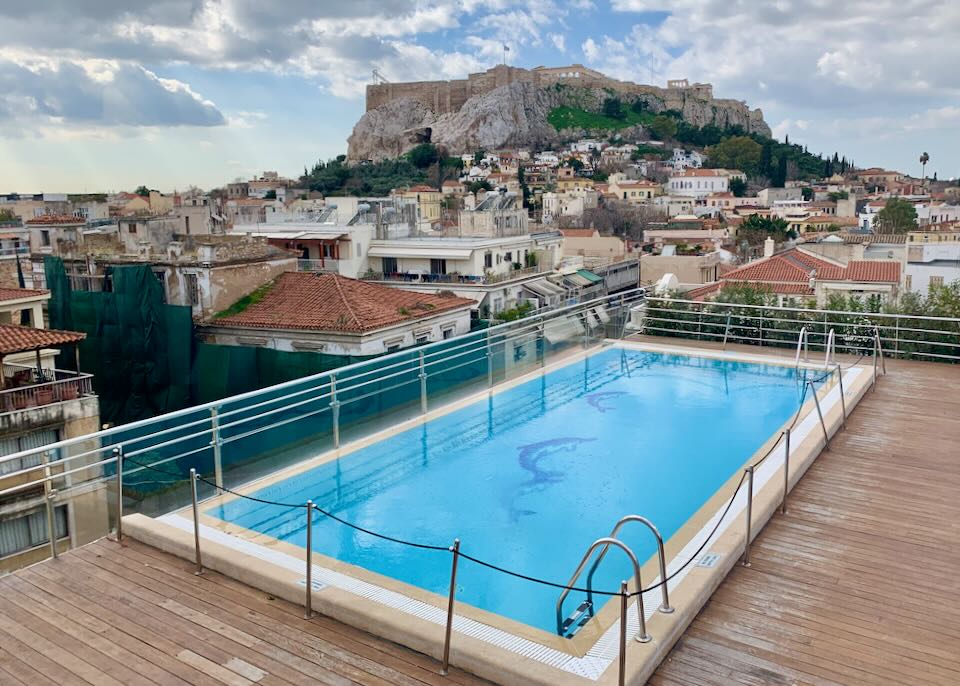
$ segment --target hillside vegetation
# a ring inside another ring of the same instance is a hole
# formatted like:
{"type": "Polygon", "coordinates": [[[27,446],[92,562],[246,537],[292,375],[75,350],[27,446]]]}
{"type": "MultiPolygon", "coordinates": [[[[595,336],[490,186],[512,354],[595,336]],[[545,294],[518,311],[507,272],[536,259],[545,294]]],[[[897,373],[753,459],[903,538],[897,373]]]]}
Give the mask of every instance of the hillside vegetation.
{"type": "Polygon", "coordinates": [[[570,128],[614,131],[638,125],[649,125],[654,118],[653,114],[649,112],[636,112],[632,110],[626,110],[621,117],[617,117],[568,106],[560,106],[551,110],[548,116],[548,122],[558,131],[570,128]]]}

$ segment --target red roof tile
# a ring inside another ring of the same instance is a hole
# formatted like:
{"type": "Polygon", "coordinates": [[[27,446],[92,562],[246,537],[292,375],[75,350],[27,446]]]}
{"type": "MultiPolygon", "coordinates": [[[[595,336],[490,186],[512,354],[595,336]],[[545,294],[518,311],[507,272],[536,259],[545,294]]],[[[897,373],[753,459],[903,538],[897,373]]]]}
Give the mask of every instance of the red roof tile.
{"type": "Polygon", "coordinates": [[[45,329],[39,329],[31,327],[4,324],[0,324],[0,355],[39,350],[44,348],[78,342],[86,337],[85,333],[45,329]]]}
{"type": "Polygon", "coordinates": [[[884,260],[852,261],[844,266],[835,264],[797,249],[791,249],[768,258],[759,260],[729,272],[722,277],[726,281],[734,281],[770,284],[776,292],[784,292],[775,284],[797,284],[809,290],[809,279],[814,275],[818,280],[868,282],[880,282],[895,283],[899,281],[900,267],[899,262],[884,260]]]}
{"type": "Polygon", "coordinates": [[[476,301],[465,298],[413,292],[344,277],[336,274],[321,274],[288,272],[281,275],[263,298],[239,314],[211,320],[212,325],[259,328],[296,329],[365,333],[399,323],[433,315],[440,312],[474,306],[476,301]]]}
{"type": "Polygon", "coordinates": [[[847,266],[846,280],[866,282],[898,282],[900,277],[900,263],[893,260],[873,260],[871,261],[850,261],[847,266]]]}
{"type": "Polygon", "coordinates": [[[14,288],[0,288],[0,301],[8,301],[49,294],[50,291],[38,289],[14,288]]]}
{"type": "Polygon", "coordinates": [[[684,293],[683,298],[690,300],[699,300],[706,296],[718,291],[721,286],[720,282],[716,282],[693,289],[684,293]]]}
{"type": "Polygon", "coordinates": [[[588,238],[593,237],[595,230],[593,229],[582,228],[580,229],[561,229],[561,232],[564,237],[575,237],[588,238]]]}

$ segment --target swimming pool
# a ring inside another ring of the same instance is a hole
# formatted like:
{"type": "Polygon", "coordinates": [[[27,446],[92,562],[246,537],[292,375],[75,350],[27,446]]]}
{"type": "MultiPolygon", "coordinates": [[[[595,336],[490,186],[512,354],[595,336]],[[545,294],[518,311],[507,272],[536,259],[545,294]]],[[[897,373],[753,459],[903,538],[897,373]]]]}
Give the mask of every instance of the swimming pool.
{"type": "MultiPolygon", "coordinates": [[[[256,491],[254,497],[290,503],[311,500],[349,522],[403,539],[444,546],[460,537],[463,552],[515,571],[565,583],[590,543],[607,534],[620,516],[636,512],[654,521],[666,540],[688,521],[796,411],[802,396],[803,369],[619,348],[610,348],[483,399],[256,491]]],[[[449,582],[449,554],[413,548],[378,539],[317,514],[313,529],[314,551],[444,596],[449,582]]],[[[554,634],[557,591],[464,562],[458,576],[457,600],[554,634]]],[[[294,545],[306,545],[303,512],[235,498],[207,508],[204,514],[294,545]]],[[[595,575],[594,588],[614,591],[631,572],[621,555],[611,553],[595,575]]],[[[655,552],[654,540],[645,530],[627,528],[621,537],[643,561],[655,552]]],[[[582,598],[573,593],[566,603],[571,612],[582,598]]]]}

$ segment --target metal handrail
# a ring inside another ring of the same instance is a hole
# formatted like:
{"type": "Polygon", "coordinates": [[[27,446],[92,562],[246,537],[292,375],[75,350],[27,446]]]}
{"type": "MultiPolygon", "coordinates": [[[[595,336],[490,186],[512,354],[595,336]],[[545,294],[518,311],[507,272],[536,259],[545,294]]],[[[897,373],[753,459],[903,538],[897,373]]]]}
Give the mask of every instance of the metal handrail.
{"type": "Polygon", "coordinates": [[[809,359],[809,340],[807,327],[805,326],[801,328],[797,343],[795,359],[795,368],[799,368],[800,361],[801,345],[802,345],[804,353],[804,360],[806,363],[809,359]]]}
{"type": "MultiPolygon", "coordinates": [[[[646,526],[656,538],[657,543],[662,596],[662,603],[658,611],[667,614],[671,613],[675,610],[670,605],[667,584],[666,563],[663,539],[656,526],[648,519],[640,515],[632,514],[623,517],[618,521],[610,533],[608,538],[615,538],[623,526],[630,522],[638,522],[646,526]]],[[[592,583],[593,577],[599,565],[609,550],[609,545],[605,545],[587,574],[587,597],[591,604],[591,615],[592,613],[592,583]]]]}
{"type": "Polygon", "coordinates": [[[824,369],[827,369],[830,365],[832,359],[835,355],[835,330],[831,328],[828,334],[825,352],[824,369]]]}
{"type": "MultiPolygon", "coordinates": [[[[74,445],[100,441],[102,451],[130,443],[144,447],[148,437],[142,435],[117,441],[117,435],[138,429],[154,426],[169,426],[169,422],[181,418],[191,418],[186,425],[157,430],[157,434],[168,433],[190,426],[209,424],[210,418],[197,418],[199,413],[216,410],[222,423],[223,418],[236,414],[241,415],[261,406],[278,404],[287,399],[324,388],[334,373],[349,381],[349,375],[354,372],[357,377],[372,376],[367,381],[347,387],[352,390],[366,385],[379,384],[383,378],[372,373],[390,366],[403,367],[410,364],[408,349],[378,357],[375,361],[359,362],[328,371],[207,403],[186,408],[148,419],[141,420],[0,457],[0,463],[22,459],[44,451],[68,448],[74,445]],[[291,393],[271,397],[251,406],[235,407],[237,403],[251,399],[261,399],[289,388],[291,393]]],[[[604,296],[583,302],[551,309],[519,320],[490,327],[483,331],[464,336],[465,341],[455,346],[465,352],[469,346],[476,344],[478,351],[487,345],[488,337],[495,336],[494,345],[503,345],[547,322],[600,306],[617,306],[626,305],[646,296],[646,289],[638,288],[620,294],[604,296]]],[[[450,353],[449,347],[441,351],[444,340],[425,345],[419,349],[427,357],[450,353]]],[[[261,415],[257,414],[220,424],[220,430],[261,419],[261,415]]],[[[80,457],[66,454],[67,450],[62,450],[58,464],[65,464],[80,457]]],[[[111,464],[115,460],[106,459],[84,465],[84,469],[111,464]]],[[[327,395],[310,398],[309,403],[326,397],[327,395]]],[[[31,488],[33,484],[22,484],[17,489],[31,488]]]]}
{"type": "MultiPolygon", "coordinates": [[[[595,550],[602,546],[606,548],[613,545],[623,550],[630,560],[634,571],[634,580],[638,591],[642,591],[642,585],[639,560],[628,546],[617,538],[604,537],[593,542],[583,557],[569,581],[556,602],[557,626],[557,631],[561,636],[563,623],[562,610],[563,602],[579,577],[582,573],[587,563],[595,550]]],[[[652,638],[647,634],[643,603],[642,592],[637,592],[637,610],[640,626],[640,630],[634,639],[639,642],[649,642],[652,638]]]]}
{"type": "Polygon", "coordinates": [[[728,313],[726,319],[726,324],[723,336],[723,350],[726,350],[727,341],[731,325],[731,318],[732,314],[728,313]]]}
{"type": "Polygon", "coordinates": [[[875,355],[875,367],[876,365],[876,358],[879,357],[882,367],[883,374],[886,375],[885,358],[881,342],[881,338],[879,334],[879,328],[874,326],[874,339],[875,347],[874,351],[875,355]]]}

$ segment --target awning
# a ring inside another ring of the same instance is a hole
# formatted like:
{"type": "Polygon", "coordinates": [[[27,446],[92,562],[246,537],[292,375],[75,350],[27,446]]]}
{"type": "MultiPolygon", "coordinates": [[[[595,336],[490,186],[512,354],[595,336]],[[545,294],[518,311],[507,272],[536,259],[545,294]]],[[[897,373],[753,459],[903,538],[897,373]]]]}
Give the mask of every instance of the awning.
{"type": "Polygon", "coordinates": [[[523,284],[523,287],[536,295],[547,298],[565,294],[565,289],[552,283],[545,278],[541,278],[523,284]]]}
{"type": "Polygon", "coordinates": [[[572,287],[579,288],[591,286],[595,283],[594,282],[580,275],[579,272],[563,275],[564,281],[572,285],[572,287]]]}
{"type": "Polygon", "coordinates": [[[576,273],[580,276],[584,278],[593,283],[599,283],[603,281],[603,278],[592,272],[586,269],[579,269],[576,273]]]}
{"type": "Polygon", "coordinates": [[[446,259],[462,260],[470,258],[472,250],[468,248],[438,247],[423,246],[419,247],[415,246],[392,247],[388,246],[371,246],[367,253],[369,257],[380,257],[446,259]]]}

